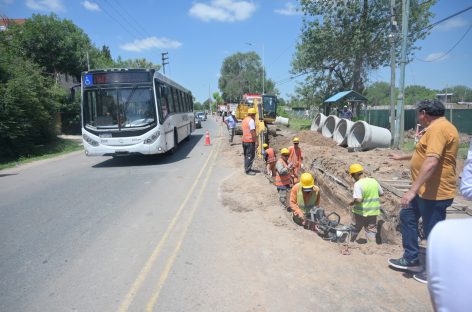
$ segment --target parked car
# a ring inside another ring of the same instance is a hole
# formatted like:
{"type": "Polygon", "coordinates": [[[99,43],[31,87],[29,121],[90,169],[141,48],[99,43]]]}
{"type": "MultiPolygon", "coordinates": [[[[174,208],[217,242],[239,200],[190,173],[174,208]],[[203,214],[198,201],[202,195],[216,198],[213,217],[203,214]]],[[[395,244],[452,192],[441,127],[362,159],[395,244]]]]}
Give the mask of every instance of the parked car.
{"type": "Polygon", "coordinates": [[[197,129],[202,128],[202,123],[201,119],[197,116],[195,114],[195,126],[197,129]]]}
{"type": "Polygon", "coordinates": [[[203,112],[196,112],[196,116],[202,120],[202,121],[206,121],[207,118],[205,113],[203,112]]]}

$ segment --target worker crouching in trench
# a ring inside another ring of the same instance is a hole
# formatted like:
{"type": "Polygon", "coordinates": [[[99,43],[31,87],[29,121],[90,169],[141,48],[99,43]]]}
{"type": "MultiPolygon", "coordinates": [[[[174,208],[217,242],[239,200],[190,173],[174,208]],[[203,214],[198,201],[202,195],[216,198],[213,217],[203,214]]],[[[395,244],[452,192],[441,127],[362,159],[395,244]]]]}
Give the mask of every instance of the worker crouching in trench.
{"type": "Polygon", "coordinates": [[[305,226],[305,220],[310,218],[310,210],[314,208],[319,206],[320,202],[320,191],[319,187],[314,184],[314,180],[313,176],[309,173],[303,173],[300,178],[300,182],[294,185],[291,191],[290,198],[290,207],[293,212],[293,218],[294,222],[301,226],[305,226]]]}

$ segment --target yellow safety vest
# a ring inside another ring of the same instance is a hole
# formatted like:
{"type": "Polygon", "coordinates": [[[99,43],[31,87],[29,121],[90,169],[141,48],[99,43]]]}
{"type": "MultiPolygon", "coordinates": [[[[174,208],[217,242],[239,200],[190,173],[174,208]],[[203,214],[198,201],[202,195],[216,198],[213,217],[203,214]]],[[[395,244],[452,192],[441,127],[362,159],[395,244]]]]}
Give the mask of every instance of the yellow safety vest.
{"type": "Polygon", "coordinates": [[[363,216],[376,216],[380,214],[380,202],[378,188],[378,183],[375,179],[371,178],[363,178],[355,183],[359,183],[362,190],[362,202],[355,205],[353,209],[353,213],[363,216]]]}
{"type": "Polygon", "coordinates": [[[298,183],[297,198],[297,204],[302,211],[303,211],[305,215],[309,214],[310,210],[315,207],[317,196],[317,190],[313,189],[313,190],[310,195],[309,199],[307,203],[304,202],[303,191],[303,189],[300,183],[298,183]]]}

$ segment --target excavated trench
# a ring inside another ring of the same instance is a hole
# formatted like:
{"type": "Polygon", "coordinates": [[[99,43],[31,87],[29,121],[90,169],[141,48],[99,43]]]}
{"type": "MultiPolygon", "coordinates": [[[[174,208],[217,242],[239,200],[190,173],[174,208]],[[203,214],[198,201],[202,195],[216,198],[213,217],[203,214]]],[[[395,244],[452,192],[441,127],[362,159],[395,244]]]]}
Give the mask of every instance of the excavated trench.
{"type": "MultiPolygon", "coordinates": [[[[387,156],[387,151],[356,152],[349,152],[344,148],[340,147],[331,139],[323,137],[320,133],[309,131],[301,131],[295,135],[300,138],[300,145],[304,157],[303,162],[304,166],[303,170],[310,172],[314,175],[317,184],[321,190],[321,206],[327,212],[336,211],[341,217],[341,223],[346,224],[354,223],[351,217],[351,208],[347,205],[352,199],[352,190],[354,181],[346,171],[351,163],[359,163],[363,165],[368,175],[378,179],[394,177],[398,173],[403,174],[404,168],[394,168],[400,164],[391,164],[386,162],[387,156]]],[[[382,206],[384,213],[378,217],[379,243],[399,245],[401,237],[396,229],[398,224],[399,197],[384,189],[385,194],[382,198],[382,206]]],[[[279,153],[280,149],[292,145],[293,134],[286,130],[278,129],[276,135],[271,138],[271,146],[279,153]]]]}

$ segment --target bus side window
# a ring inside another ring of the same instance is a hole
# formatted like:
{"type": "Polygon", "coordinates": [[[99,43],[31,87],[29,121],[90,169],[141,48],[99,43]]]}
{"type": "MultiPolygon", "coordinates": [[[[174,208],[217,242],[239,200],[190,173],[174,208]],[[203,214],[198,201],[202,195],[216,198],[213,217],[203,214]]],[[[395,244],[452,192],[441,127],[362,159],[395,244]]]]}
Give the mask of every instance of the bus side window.
{"type": "Polygon", "coordinates": [[[175,113],[176,111],[175,102],[173,101],[172,92],[172,88],[168,87],[168,92],[166,98],[167,102],[168,100],[169,113],[175,113]]]}

